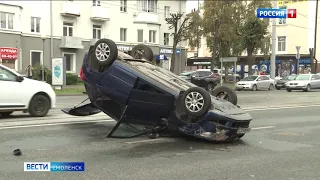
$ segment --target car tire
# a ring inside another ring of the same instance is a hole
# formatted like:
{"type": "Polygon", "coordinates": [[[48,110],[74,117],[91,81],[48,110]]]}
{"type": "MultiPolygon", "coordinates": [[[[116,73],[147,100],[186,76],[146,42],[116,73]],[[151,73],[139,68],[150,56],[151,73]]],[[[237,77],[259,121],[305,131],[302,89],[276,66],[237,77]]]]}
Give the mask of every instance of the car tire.
{"type": "Polygon", "coordinates": [[[270,84],[268,90],[273,90],[274,88],[273,84],[270,84]]]}
{"type": "Polygon", "coordinates": [[[252,87],[252,91],[256,91],[257,89],[257,85],[255,83],[252,87]]]}
{"type": "Polygon", "coordinates": [[[236,80],[236,82],[239,82],[240,80],[241,79],[237,77],[236,80]]]}
{"type": "Polygon", "coordinates": [[[152,49],[148,46],[143,44],[139,44],[133,47],[130,55],[134,58],[137,59],[141,59],[143,58],[149,61],[152,61],[154,57],[152,49]]]}
{"type": "Polygon", "coordinates": [[[212,94],[213,91],[215,87],[214,83],[210,82],[207,84],[207,88],[206,88],[209,93],[212,94]]]}
{"type": "Polygon", "coordinates": [[[305,90],[302,91],[306,92],[309,92],[311,90],[311,86],[308,84],[305,90]]]}
{"type": "Polygon", "coordinates": [[[224,96],[223,100],[224,99],[230,102],[235,105],[237,104],[237,96],[236,92],[232,89],[228,87],[224,86],[219,86],[221,87],[216,88],[212,93],[213,96],[217,97],[221,97],[221,95],[225,95],[224,96]]]}
{"type": "Polygon", "coordinates": [[[42,95],[35,95],[31,100],[31,101],[29,105],[29,114],[34,117],[44,117],[48,112],[50,108],[50,101],[46,96],[42,95]]]}
{"type": "Polygon", "coordinates": [[[287,92],[291,92],[292,90],[287,88],[287,90],[286,88],[287,92]]]}
{"type": "Polygon", "coordinates": [[[0,114],[2,117],[6,117],[11,115],[13,112],[14,111],[11,111],[7,112],[0,112],[0,114]]]}
{"type": "Polygon", "coordinates": [[[181,106],[184,112],[185,112],[189,115],[197,117],[199,117],[207,113],[209,109],[211,106],[211,97],[208,91],[200,87],[191,87],[182,94],[181,102],[181,106]],[[192,103],[193,99],[196,100],[198,100],[199,104],[195,104],[197,105],[201,105],[202,104],[201,108],[196,109],[198,110],[193,109],[194,106],[194,104],[192,108],[192,103]]]}
{"type": "Polygon", "coordinates": [[[278,90],[281,90],[281,88],[276,86],[277,91],[278,90]]]}
{"type": "Polygon", "coordinates": [[[105,67],[110,65],[117,59],[118,55],[118,50],[117,46],[114,41],[113,41],[109,39],[99,39],[90,50],[89,53],[89,62],[88,62],[91,68],[99,72],[103,72],[105,67]]]}

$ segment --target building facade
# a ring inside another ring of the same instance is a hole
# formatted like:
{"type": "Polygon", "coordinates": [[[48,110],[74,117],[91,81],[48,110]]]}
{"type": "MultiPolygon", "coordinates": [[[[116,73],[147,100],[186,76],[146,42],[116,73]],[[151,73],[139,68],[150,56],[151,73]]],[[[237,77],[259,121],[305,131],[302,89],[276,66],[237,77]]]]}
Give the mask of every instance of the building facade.
{"type": "MultiPolygon", "coordinates": [[[[96,0],[88,1],[78,1],[67,0],[63,1],[1,1],[0,6],[0,15],[1,19],[0,34],[0,48],[10,48],[1,51],[16,51],[13,58],[8,58],[8,52],[2,53],[2,62],[3,64],[19,71],[23,72],[25,67],[30,64],[34,66],[42,63],[49,68],[51,68],[51,58],[65,57],[66,63],[66,70],[70,73],[79,73],[79,71],[84,53],[88,50],[89,46],[94,44],[98,39],[105,38],[109,38],[116,42],[120,51],[130,52],[134,45],[142,43],[150,46],[156,58],[164,51],[169,63],[172,53],[173,38],[169,35],[173,32],[171,31],[166,23],[165,19],[171,13],[185,12],[186,6],[186,1],[168,1],[146,0],[129,1],[125,0],[113,1],[100,1],[96,0]]],[[[180,62],[183,66],[177,63],[175,68],[177,72],[183,71],[186,57],[185,44],[182,43],[178,45],[176,62],[180,62]]],[[[170,68],[168,62],[160,62],[166,68],[170,68]]]]}

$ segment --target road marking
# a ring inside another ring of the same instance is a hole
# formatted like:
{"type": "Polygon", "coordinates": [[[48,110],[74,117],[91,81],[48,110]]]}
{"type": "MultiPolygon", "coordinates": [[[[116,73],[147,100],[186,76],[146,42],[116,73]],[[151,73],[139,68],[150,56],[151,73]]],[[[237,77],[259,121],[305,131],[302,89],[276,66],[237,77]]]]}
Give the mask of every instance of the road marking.
{"type": "Polygon", "coordinates": [[[250,128],[253,130],[266,129],[274,128],[276,126],[261,126],[263,127],[258,127],[250,128]]]}
{"type": "Polygon", "coordinates": [[[2,129],[16,129],[20,128],[37,127],[50,126],[65,125],[74,124],[91,123],[107,122],[111,122],[115,121],[112,119],[108,119],[110,120],[104,120],[88,121],[82,121],[70,122],[54,123],[38,124],[24,125],[8,126],[4,127],[0,127],[0,131],[2,129]]]}
{"type": "Polygon", "coordinates": [[[124,143],[130,144],[145,143],[153,142],[158,141],[167,140],[169,139],[158,138],[156,139],[143,140],[135,141],[126,142],[124,143]]]}
{"type": "Polygon", "coordinates": [[[295,105],[297,106],[293,106],[277,107],[268,107],[252,108],[253,109],[249,108],[242,108],[243,110],[251,112],[249,111],[259,111],[272,110],[287,109],[301,108],[314,107],[320,107],[320,105],[295,105]]]}

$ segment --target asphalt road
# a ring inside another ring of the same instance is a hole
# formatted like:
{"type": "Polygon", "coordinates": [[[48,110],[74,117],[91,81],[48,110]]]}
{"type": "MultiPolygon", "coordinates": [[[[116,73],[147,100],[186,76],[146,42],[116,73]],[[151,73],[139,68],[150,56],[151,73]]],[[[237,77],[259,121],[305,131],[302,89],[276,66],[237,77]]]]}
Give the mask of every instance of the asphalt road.
{"type": "MultiPolygon", "coordinates": [[[[215,143],[181,137],[170,137],[151,140],[146,137],[141,137],[130,139],[109,139],[105,137],[115,122],[107,122],[60,125],[45,125],[38,123],[39,127],[16,127],[20,124],[11,125],[11,127],[4,127],[2,122],[0,132],[0,180],[60,179],[101,179],[116,180],[173,179],[236,180],[257,179],[261,180],[312,179],[319,179],[320,173],[320,159],[319,155],[320,147],[320,112],[318,107],[307,107],[303,108],[269,109],[249,111],[254,119],[251,124],[253,130],[239,141],[231,143],[215,143]],[[78,172],[67,173],[37,172],[23,172],[23,162],[49,162],[52,161],[84,161],[86,165],[86,171],[82,173],[78,172]],[[13,156],[12,151],[19,147],[22,151],[22,156],[13,156]]],[[[124,134],[124,131],[119,131],[118,134],[124,134]]]]}

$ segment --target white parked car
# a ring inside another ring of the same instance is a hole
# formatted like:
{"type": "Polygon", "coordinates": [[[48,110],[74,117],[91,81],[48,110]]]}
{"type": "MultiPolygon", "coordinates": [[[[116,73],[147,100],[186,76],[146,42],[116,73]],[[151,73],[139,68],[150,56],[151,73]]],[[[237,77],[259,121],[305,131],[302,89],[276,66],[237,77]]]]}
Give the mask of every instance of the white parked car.
{"type": "Polygon", "coordinates": [[[0,116],[7,116],[16,111],[21,111],[28,112],[31,116],[38,117],[42,117],[46,115],[50,109],[55,107],[56,99],[56,95],[52,88],[50,84],[43,82],[35,80],[30,79],[22,76],[16,72],[12,70],[7,67],[0,64],[0,116]]]}
{"type": "Polygon", "coordinates": [[[310,91],[312,89],[320,89],[320,75],[316,74],[300,74],[296,76],[294,80],[286,82],[285,86],[286,86],[287,91],[290,92],[293,90],[302,90],[306,92],[310,91]]]}
{"type": "Polygon", "coordinates": [[[250,75],[237,82],[236,85],[236,90],[251,90],[253,91],[265,89],[271,90],[274,89],[275,85],[275,81],[266,75],[250,75]]]}

